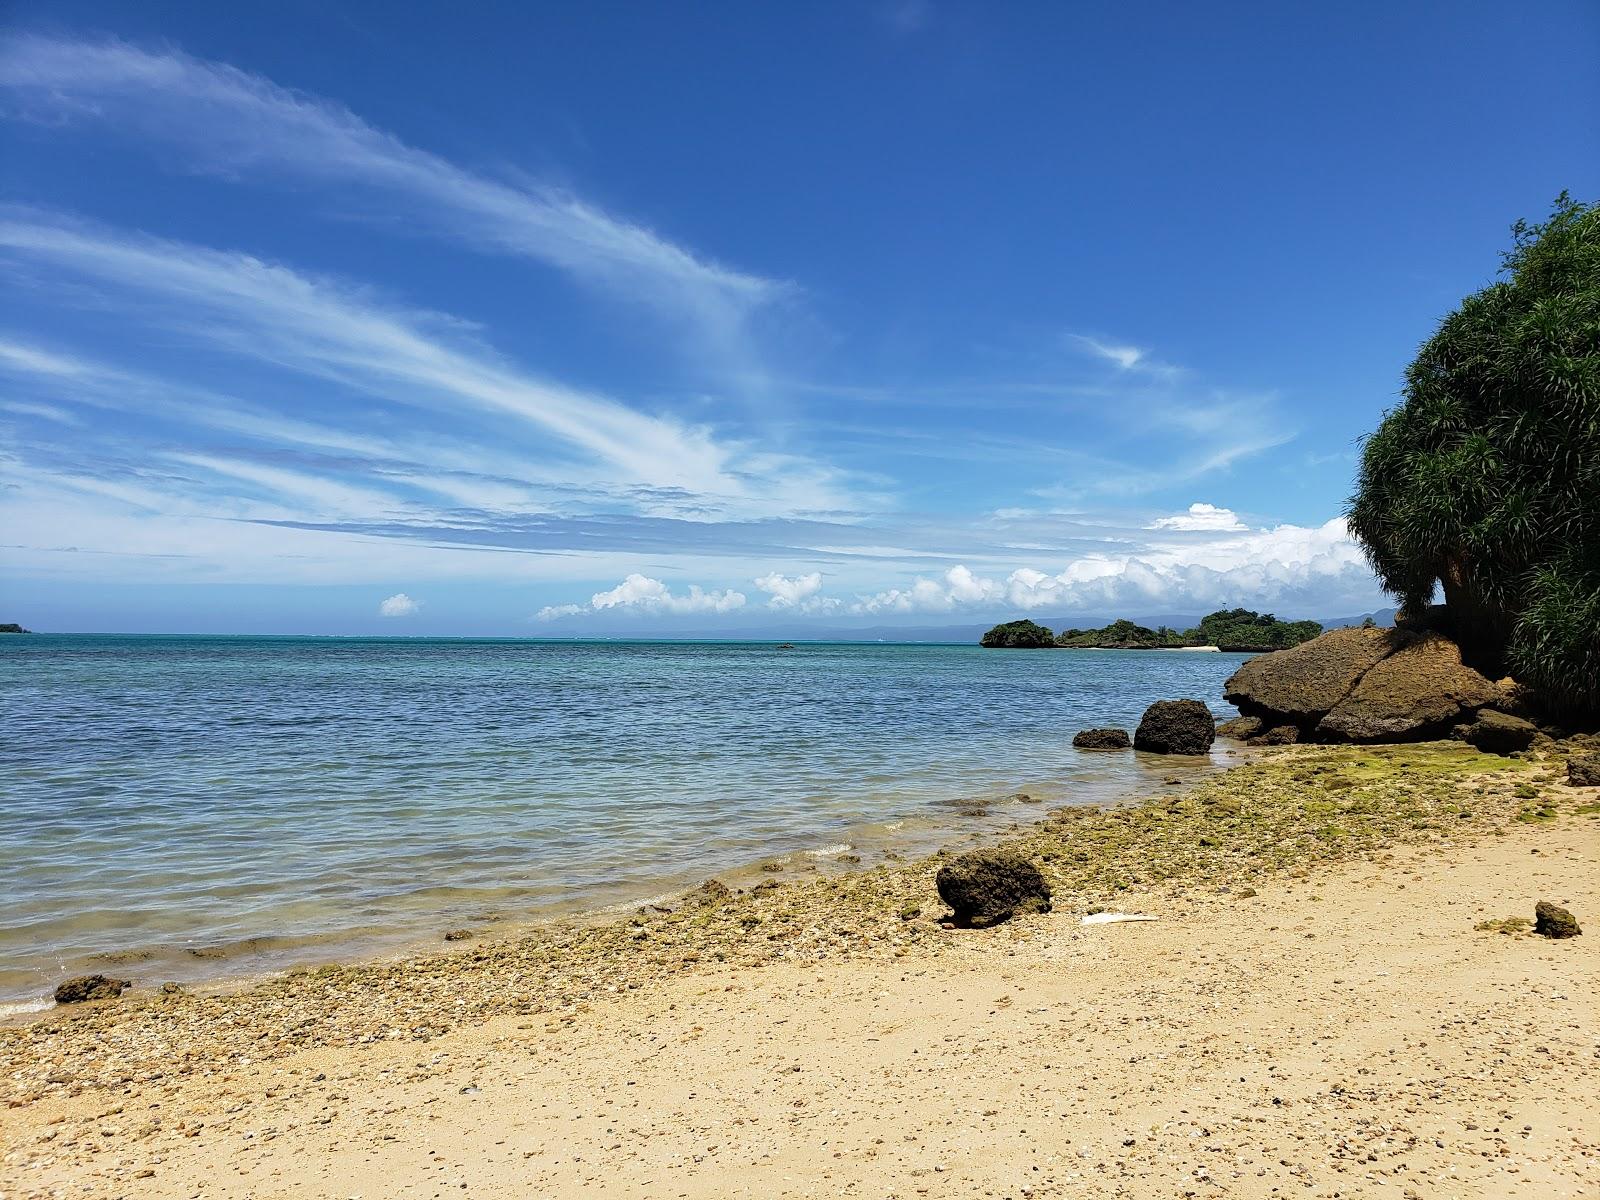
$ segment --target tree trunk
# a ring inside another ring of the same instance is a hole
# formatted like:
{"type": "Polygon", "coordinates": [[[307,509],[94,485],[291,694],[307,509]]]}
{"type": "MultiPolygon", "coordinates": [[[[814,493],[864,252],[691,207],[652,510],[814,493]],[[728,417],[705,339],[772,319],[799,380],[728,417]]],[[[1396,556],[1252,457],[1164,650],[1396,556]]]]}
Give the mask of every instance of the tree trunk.
{"type": "Polygon", "coordinates": [[[1441,577],[1451,635],[1462,650],[1464,659],[1491,679],[1505,674],[1511,620],[1499,608],[1484,601],[1471,579],[1469,568],[1462,557],[1448,559],[1441,577]]]}

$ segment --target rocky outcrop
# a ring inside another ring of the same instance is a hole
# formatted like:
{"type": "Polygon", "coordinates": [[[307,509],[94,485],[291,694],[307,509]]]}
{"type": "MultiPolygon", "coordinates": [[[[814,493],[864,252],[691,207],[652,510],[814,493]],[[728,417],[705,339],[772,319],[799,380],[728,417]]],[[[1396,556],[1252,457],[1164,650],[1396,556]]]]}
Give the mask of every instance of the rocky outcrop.
{"type": "Polygon", "coordinates": [[[994,924],[1021,913],[1049,912],[1051,904],[1051,889],[1034,863],[1013,850],[978,850],[963,854],[940,868],[934,879],[940,897],[952,910],[957,924],[980,927],[994,924]]]}
{"type": "Polygon", "coordinates": [[[1502,693],[1496,685],[1462,662],[1459,646],[1441,634],[1429,633],[1418,636],[1368,669],[1351,691],[1317,722],[1316,731],[1328,739],[1361,742],[1410,740],[1443,733],[1465,716],[1497,700],[1502,693]]]}
{"type": "Polygon", "coordinates": [[[1300,727],[1293,724],[1282,724],[1271,727],[1249,741],[1253,745],[1287,745],[1299,743],[1302,735],[1300,727]]]}
{"type": "Polygon", "coordinates": [[[1206,705],[1198,700],[1157,701],[1146,710],[1135,733],[1134,748],[1142,751],[1166,754],[1201,755],[1209,753],[1216,734],[1215,719],[1206,705]]]}
{"type": "Polygon", "coordinates": [[[1128,749],[1132,743],[1129,734],[1123,729],[1106,727],[1082,730],[1073,737],[1072,744],[1076,749],[1128,749]]]}
{"type": "Polygon", "coordinates": [[[1350,627],[1334,630],[1297,647],[1261,655],[1243,664],[1224,684],[1224,697],[1246,714],[1265,718],[1269,724],[1285,723],[1313,724],[1350,693],[1367,672],[1416,636],[1392,629],[1350,627]]]}
{"type": "Polygon", "coordinates": [[[1535,933],[1551,939],[1561,939],[1570,938],[1581,934],[1581,928],[1571,912],[1548,901],[1540,901],[1536,905],[1535,933]]]}
{"type": "Polygon", "coordinates": [[[1216,729],[1217,736],[1241,740],[1246,740],[1256,737],[1265,731],[1267,727],[1266,723],[1262,718],[1254,716],[1240,716],[1219,724],[1216,729]]]}
{"type": "Polygon", "coordinates": [[[683,896],[681,905],[684,909],[714,907],[731,898],[732,890],[720,880],[711,878],[683,896]]]}
{"type": "Polygon", "coordinates": [[[1244,713],[1240,724],[1224,726],[1245,731],[1244,718],[1260,722],[1257,732],[1244,734],[1252,744],[1277,744],[1294,741],[1355,742],[1409,741],[1444,736],[1456,727],[1458,736],[1502,753],[1527,748],[1539,731],[1520,716],[1496,712],[1479,722],[1479,714],[1526,705],[1526,695],[1511,679],[1493,683],[1463,661],[1458,645],[1439,632],[1415,628],[1338,628],[1298,647],[1259,656],[1244,664],[1224,685],[1224,696],[1244,713]]]}
{"type": "Polygon", "coordinates": [[[63,1005],[118,998],[125,989],[131,986],[131,981],[96,974],[69,979],[57,986],[54,992],[55,1003],[63,1005]]]}
{"type": "Polygon", "coordinates": [[[1475,721],[1462,730],[1461,739],[1485,752],[1502,755],[1527,750],[1540,734],[1538,727],[1526,719],[1485,708],[1478,713],[1475,721]]]}
{"type": "Polygon", "coordinates": [[[1583,755],[1570,758],[1567,763],[1568,785],[1576,787],[1587,787],[1600,786],[1600,755],[1583,755]]]}

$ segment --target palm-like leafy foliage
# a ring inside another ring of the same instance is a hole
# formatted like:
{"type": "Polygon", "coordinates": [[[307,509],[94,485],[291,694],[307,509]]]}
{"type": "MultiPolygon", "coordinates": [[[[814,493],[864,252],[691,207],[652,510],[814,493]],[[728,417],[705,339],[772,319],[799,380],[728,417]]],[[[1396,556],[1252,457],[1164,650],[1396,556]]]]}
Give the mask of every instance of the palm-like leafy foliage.
{"type": "Polygon", "coordinates": [[[1514,226],[1514,247],[1503,257],[1505,279],[1466,299],[1423,347],[1407,371],[1404,403],[1388,414],[1366,445],[1348,520],[1382,583],[1409,611],[1421,610],[1441,584],[1459,638],[1490,665],[1509,667],[1558,706],[1575,711],[1600,711],[1600,205],[1580,205],[1563,195],[1545,224],[1514,226]]]}

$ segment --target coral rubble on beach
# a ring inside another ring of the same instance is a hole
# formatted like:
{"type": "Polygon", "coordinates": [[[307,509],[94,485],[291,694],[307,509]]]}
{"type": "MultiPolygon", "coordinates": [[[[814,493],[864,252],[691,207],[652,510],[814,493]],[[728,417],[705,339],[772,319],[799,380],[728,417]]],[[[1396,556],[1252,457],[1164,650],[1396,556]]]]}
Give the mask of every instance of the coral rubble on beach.
{"type": "MultiPolygon", "coordinates": [[[[752,968],[778,962],[939,954],[950,942],[932,880],[949,856],[937,855],[916,863],[885,862],[849,875],[730,893],[712,887],[671,911],[650,910],[604,925],[568,923],[403,961],[300,970],[233,992],[130,993],[120,1001],[74,1008],[0,1030],[0,1065],[13,1101],[268,1060],[310,1047],[404,1039],[421,1042],[499,1013],[538,1014],[554,1024],[569,1021],[587,1001],[717,962],[752,968]]],[[[1397,843],[1489,836],[1512,821],[1540,819],[1585,795],[1560,785],[1565,763],[1500,758],[1454,742],[1393,747],[1289,747],[1185,789],[1116,808],[1061,807],[1005,845],[1039,864],[1061,910],[1105,906],[1131,889],[1242,888],[1272,872],[1304,872],[1324,862],[1383,852],[1397,843]]]]}

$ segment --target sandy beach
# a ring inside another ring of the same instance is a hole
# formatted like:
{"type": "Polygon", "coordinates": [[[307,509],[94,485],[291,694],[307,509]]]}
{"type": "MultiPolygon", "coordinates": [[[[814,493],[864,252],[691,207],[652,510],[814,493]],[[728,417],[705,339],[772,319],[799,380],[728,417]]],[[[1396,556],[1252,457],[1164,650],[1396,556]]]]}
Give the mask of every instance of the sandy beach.
{"type": "Polygon", "coordinates": [[[230,994],[127,997],[0,1031],[6,1090],[0,1197],[448,1196],[1541,1197],[1598,1195],[1595,930],[1564,942],[1483,927],[1552,899],[1591,923],[1600,906],[1600,790],[1564,787],[1552,762],[1504,760],[1444,746],[1283,750],[1204,783],[1118,810],[1058,810],[1016,843],[1042,863],[1056,890],[1055,911],[984,930],[944,929],[930,880],[939,860],[882,864],[853,877],[699,897],[604,927],[567,927],[421,959],[300,973],[230,994]],[[1083,926],[1083,914],[1101,908],[1157,915],[1155,922],[1083,926]]]}

